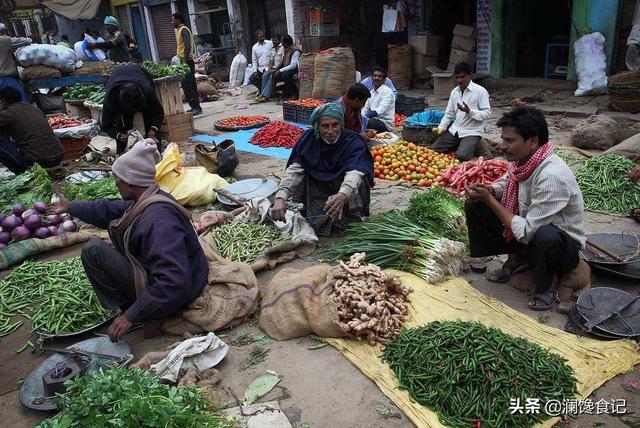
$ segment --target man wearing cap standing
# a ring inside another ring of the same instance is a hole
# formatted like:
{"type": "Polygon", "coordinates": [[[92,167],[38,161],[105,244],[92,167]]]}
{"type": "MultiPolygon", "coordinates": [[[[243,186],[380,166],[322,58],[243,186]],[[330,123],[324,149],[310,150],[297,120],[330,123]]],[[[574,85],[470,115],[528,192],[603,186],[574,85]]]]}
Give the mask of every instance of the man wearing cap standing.
{"type": "Polygon", "coordinates": [[[60,202],[52,207],[52,211],[59,214],[67,212],[87,223],[108,230],[113,246],[94,237],[83,247],[81,259],[87,275],[99,299],[106,308],[123,311],[113,322],[108,331],[110,338],[115,342],[136,323],[165,319],[176,313],[199,296],[207,283],[208,263],[191,222],[191,213],[177,203],[171,195],[161,190],[154,182],[156,161],[159,157],[155,141],[148,139],[140,142],[113,163],[112,169],[122,201],[101,200],[92,202],[69,201],[60,195],[60,202]]]}
{"type": "Polygon", "coordinates": [[[120,29],[119,21],[114,16],[107,16],[104,21],[105,29],[102,35],[101,35],[105,42],[99,43],[90,43],[86,45],[90,49],[107,49],[109,54],[109,59],[114,62],[119,63],[131,61],[124,33],[120,29]]]}

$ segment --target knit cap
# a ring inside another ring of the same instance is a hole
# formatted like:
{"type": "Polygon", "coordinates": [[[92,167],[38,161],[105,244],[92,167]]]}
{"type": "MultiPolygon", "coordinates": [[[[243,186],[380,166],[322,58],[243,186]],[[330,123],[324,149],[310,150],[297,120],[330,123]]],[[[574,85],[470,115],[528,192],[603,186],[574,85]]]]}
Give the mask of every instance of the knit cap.
{"type": "Polygon", "coordinates": [[[114,17],[112,16],[106,16],[104,20],[104,25],[112,25],[118,27],[120,27],[119,21],[114,17]]]}
{"type": "Polygon", "coordinates": [[[127,152],[116,159],[112,166],[113,173],[130,185],[141,187],[150,187],[155,184],[156,166],[156,160],[158,155],[156,142],[152,139],[147,139],[137,143],[127,152]]]}

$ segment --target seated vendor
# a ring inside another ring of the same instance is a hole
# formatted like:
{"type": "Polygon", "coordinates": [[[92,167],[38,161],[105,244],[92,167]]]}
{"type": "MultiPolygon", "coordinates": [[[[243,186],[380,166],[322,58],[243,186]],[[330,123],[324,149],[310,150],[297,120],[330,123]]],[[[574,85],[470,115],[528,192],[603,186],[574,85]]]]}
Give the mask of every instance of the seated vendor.
{"type": "Polygon", "coordinates": [[[52,211],[59,214],[67,212],[85,222],[109,231],[112,246],[94,237],[82,248],[81,259],[88,278],[102,304],[109,309],[123,311],[109,327],[108,334],[113,341],[117,340],[136,323],[165,319],[174,314],[200,296],[207,282],[208,272],[208,263],[191,222],[191,212],[176,203],[171,195],[162,191],[155,183],[156,145],[152,140],[144,140],[116,160],[112,167],[118,189],[124,200],[119,201],[101,200],[92,202],[68,201],[62,195],[52,211]]]}
{"type": "Polygon", "coordinates": [[[64,148],[54,133],[45,116],[38,108],[31,104],[23,103],[20,91],[10,87],[0,88],[0,101],[4,109],[0,112],[0,163],[16,175],[28,170],[35,162],[45,168],[51,168],[57,166],[63,160],[64,148]]]}
{"type": "Polygon", "coordinates": [[[349,222],[358,221],[369,214],[370,190],[373,185],[373,160],[370,153],[360,135],[350,130],[344,129],[344,114],[341,107],[335,103],[329,103],[316,108],[310,118],[312,129],[305,131],[296,144],[288,161],[284,177],[281,181],[272,210],[271,215],[274,220],[284,220],[286,209],[286,201],[290,196],[304,205],[302,213],[319,235],[328,236],[334,227],[340,230],[345,228],[349,222]]]}
{"type": "Polygon", "coordinates": [[[374,130],[378,132],[392,131],[395,117],[395,98],[391,89],[383,83],[387,77],[386,71],[377,65],[372,72],[373,83],[374,87],[370,92],[371,96],[366,102],[362,113],[368,118],[366,128],[374,130]]]}
{"type": "Polygon", "coordinates": [[[532,269],[535,287],[527,306],[534,310],[545,310],[552,307],[556,298],[557,283],[577,267],[580,259],[579,253],[586,241],[583,222],[584,208],[582,194],[570,169],[554,152],[548,140],[548,127],[542,111],[529,107],[518,107],[505,114],[496,124],[502,131],[500,147],[506,159],[510,161],[508,172],[493,185],[475,184],[464,187],[468,202],[465,206],[470,244],[471,257],[482,257],[503,254],[510,254],[501,269],[487,274],[488,281],[503,283],[508,282],[514,274],[532,269]]]}
{"type": "Polygon", "coordinates": [[[363,85],[359,83],[355,83],[348,91],[347,94],[338,99],[337,103],[344,110],[344,127],[357,133],[362,133],[362,110],[367,101],[371,96],[370,91],[363,85]]]}
{"type": "MultiPolygon", "coordinates": [[[[107,85],[102,114],[102,129],[112,138],[116,139],[117,147],[117,154],[123,153],[126,148],[128,137],[128,132],[133,129],[134,114],[140,112],[143,116],[146,137],[157,139],[157,133],[164,120],[164,111],[161,103],[156,94],[152,77],[137,64],[119,65],[111,74],[107,85]]],[[[158,152],[162,150],[158,142],[158,152]]]]}

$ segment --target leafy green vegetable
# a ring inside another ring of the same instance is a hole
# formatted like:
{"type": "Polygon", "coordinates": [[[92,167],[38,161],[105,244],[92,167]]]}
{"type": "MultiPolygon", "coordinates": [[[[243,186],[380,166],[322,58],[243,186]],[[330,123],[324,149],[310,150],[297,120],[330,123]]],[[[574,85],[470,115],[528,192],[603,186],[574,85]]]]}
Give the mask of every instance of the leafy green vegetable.
{"type": "Polygon", "coordinates": [[[436,187],[431,189],[427,192],[415,194],[411,197],[409,208],[405,211],[405,215],[412,221],[422,227],[427,229],[432,232],[438,237],[443,237],[462,242],[468,241],[463,200],[440,188],[436,187]]]}
{"type": "Polygon", "coordinates": [[[52,183],[47,172],[36,163],[29,170],[9,180],[0,181],[0,212],[6,213],[11,210],[12,206],[17,203],[22,203],[31,208],[34,203],[39,201],[46,202],[51,198],[52,192],[52,183]]]}
{"type": "Polygon", "coordinates": [[[182,76],[190,72],[190,67],[186,64],[182,64],[170,66],[162,66],[154,63],[150,61],[144,61],[140,66],[146,71],[154,78],[158,78],[172,76],[182,76]]]}
{"type": "Polygon", "coordinates": [[[112,368],[105,371],[101,370],[66,382],[67,392],[58,398],[58,403],[62,409],[61,413],[42,422],[37,428],[108,427],[172,427],[177,428],[200,427],[231,428],[234,424],[232,418],[207,411],[209,404],[202,396],[201,392],[196,387],[177,387],[161,384],[157,378],[139,369],[112,368]]]}
{"type": "Polygon", "coordinates": [[[93,201],[102,199],[117,200],[122,198],[116,186],[114,177],[112,176],[98,181],[93,181],[86,184],[69,184],[62,189],[62,192],[66,198],[70,200],[93,201]]]}

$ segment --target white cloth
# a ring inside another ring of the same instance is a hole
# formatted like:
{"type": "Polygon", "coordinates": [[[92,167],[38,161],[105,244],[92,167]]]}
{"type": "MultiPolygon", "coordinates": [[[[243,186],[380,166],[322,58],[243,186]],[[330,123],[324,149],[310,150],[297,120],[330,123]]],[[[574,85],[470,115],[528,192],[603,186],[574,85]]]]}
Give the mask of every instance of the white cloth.
{"type": "Polygon", "coordinates": [[[471,81],[463,94],[457,85],[451,92],[445,114],[438,127],[445,132],[448,129],[453,136],[457,133],[460,138],[471,136],[482,136],[485,129],[486,122],[491,115],[491,109],[487,90],[471,81]],[[471,110],[468,114],[458,109],[458,104],[465,102],[471,110]]]}
{"type": "Polygon", "coordinates": [[[371,97],[367,100],[362,112],[365,116],[368,112],[373,111],[377,112],[379,114],[374,118],[381,120],[386,126],[388,130],[392,130],[395,117],[395,97],[393,91],[387,86],[383,84],[379,88],[371,90],[371,97]]]}
{"type": "Polygon", "coordinates": [[[272,48],[270,55],[270,64],[274,69],[278,69],[282,66],[284,57],[284,48],[281,44],[276,48],[272,48]]]}
{"type": "Polygon", "coordinates": [[[263,44],[257,43],[253,45],[252,50],[252,64],[254,69],[263,72],[268,68],[269,64],[270,54],[272,49],[273,43],[269,40],[265,40],[263,44]]]}
{"type": "Polygon", "coordinates": [[[205,336],[195,337],[184,341],[171,351],[167,357],[150,367],[150,371],[160,378],[173,382],[177,382],[181,368],[182,369],[194,368],[201,373],[217,365],[228,353],[229,347],[213,333],[209,333],[205,336]]]}
{"type": "Polygon", "coordinates": [[[292,55],[290,64],[281,68],[280,70],[281,72],[290,70],[295,69],[297,70],[300,58],[301,58],[301,51],[297,51],[292,54],[292,55]]]}
{"type": "MultiPolygon", "coordinates": [[[[546,225],[553,224],[577,241],[584,247],[586,241],[584,225],[584,204],[582,195],[572,172],[565,162],[556,155],[552,153],[537,167],[528,179],[518,183],[518,199],[519,215],[513,217],[511,224],[511,229],[515,238],[526,245],[539,228],[546,225]]],[[[507,173],[492,185],[497,200],[501,199],[507,180],[507,173]]]]}

